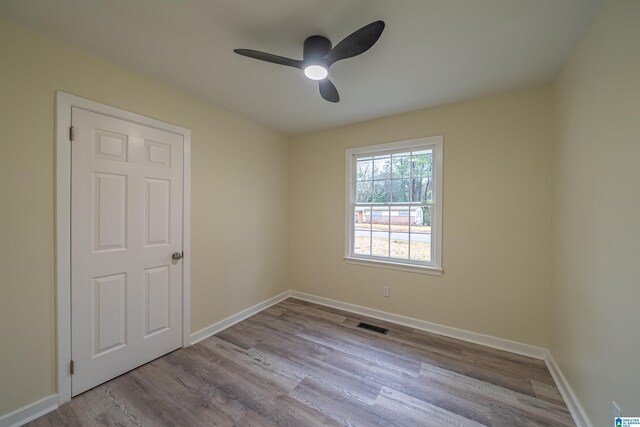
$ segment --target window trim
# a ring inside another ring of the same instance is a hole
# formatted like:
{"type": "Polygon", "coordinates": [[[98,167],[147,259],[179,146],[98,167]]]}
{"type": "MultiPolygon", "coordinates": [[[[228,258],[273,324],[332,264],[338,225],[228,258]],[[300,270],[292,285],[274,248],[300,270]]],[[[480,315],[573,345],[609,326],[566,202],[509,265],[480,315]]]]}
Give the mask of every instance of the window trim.
{"type": "Polygon", "coordinates": [[[345,164],[345,250],[344,260],[346,263],[437,275],[441,275],[444,271],[442,267],[442,234],[443,174],[443,135],[438,135],[422,138],[350,148],[346,149],[345,164]],[[387,152],[394,152],[419,148],[426,148],[427,145],[433,147],[433,172],[432,177],[434,181],[433,189],[434,193],[432,216],[432,230],[431,234],[433,262],[431,266],[414,262],[408,262],[395,258],[378,258],[371,256],[360,256],[353,254],[353,229],[352,201],[355,197],[356,167],[356,157],[363,154],[381,155],[387,152]]]}

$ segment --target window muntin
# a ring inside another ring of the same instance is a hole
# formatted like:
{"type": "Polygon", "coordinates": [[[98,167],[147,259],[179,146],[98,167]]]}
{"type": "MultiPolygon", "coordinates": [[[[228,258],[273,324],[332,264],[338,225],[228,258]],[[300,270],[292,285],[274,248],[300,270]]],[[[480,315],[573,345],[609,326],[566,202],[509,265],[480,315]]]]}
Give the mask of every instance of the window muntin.
{"type": "Polygon", "coordinates": [[[439,218],[437,214],[440,210],[438,186],[441,179],[442,137],[432,137],[421,140],[380,145],[348,150],[348,175],[351,179],[348,185],[348,230],[347,257],[436,268],[440,268],[439,229],[439,218]]]}

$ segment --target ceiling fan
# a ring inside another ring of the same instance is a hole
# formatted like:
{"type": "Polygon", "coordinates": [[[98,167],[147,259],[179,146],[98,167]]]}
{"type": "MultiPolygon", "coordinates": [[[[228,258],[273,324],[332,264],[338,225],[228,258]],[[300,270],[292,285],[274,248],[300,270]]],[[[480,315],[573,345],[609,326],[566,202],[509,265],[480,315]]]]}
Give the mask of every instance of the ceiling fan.
{"type": "Polygon", "coordinates": [[[304,42],[302,60],[297,60],[259,51],[248,49],[233,49],[236,54],[260,60],[301,69],[309,79],[318,80],[320,93],[325,100],[336,103],[340,100],[337,89],[328,78],[330,66],[337,61],[353,57],[364,53],[374,45],[381,35],[385,27],[385,23],[380,20],[369,24],[352,33],[333,47],[330,41],[325,37],[317,35],[308,37],[304,42]]]}

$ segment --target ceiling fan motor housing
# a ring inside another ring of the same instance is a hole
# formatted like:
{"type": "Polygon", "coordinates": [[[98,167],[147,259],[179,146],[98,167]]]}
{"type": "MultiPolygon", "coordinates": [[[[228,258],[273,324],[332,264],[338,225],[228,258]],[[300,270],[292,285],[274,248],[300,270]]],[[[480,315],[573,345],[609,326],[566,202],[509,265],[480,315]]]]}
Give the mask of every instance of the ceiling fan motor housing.
{"type": "Polygon", "coordinates": [[[305,39],[303,49],[303,59],[306,64],[312,64],[325,65],[324,57],[332,50],[332,44],[326,37],[315,35],[305,39]]]}

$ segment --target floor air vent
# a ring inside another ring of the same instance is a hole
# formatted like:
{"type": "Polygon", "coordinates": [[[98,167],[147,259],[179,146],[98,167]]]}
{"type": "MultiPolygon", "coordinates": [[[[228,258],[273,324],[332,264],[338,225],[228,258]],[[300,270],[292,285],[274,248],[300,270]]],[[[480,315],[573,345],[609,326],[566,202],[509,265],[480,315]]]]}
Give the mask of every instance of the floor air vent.
{"type": "Polygon", "coordinates": [[[389,329],[383,328],[382,327],[367,323],[361,322],[359,323],[358,323],[357,327],[360,328],[372,331],[378,333],[386,335],[388,333],[389,329]]]}

